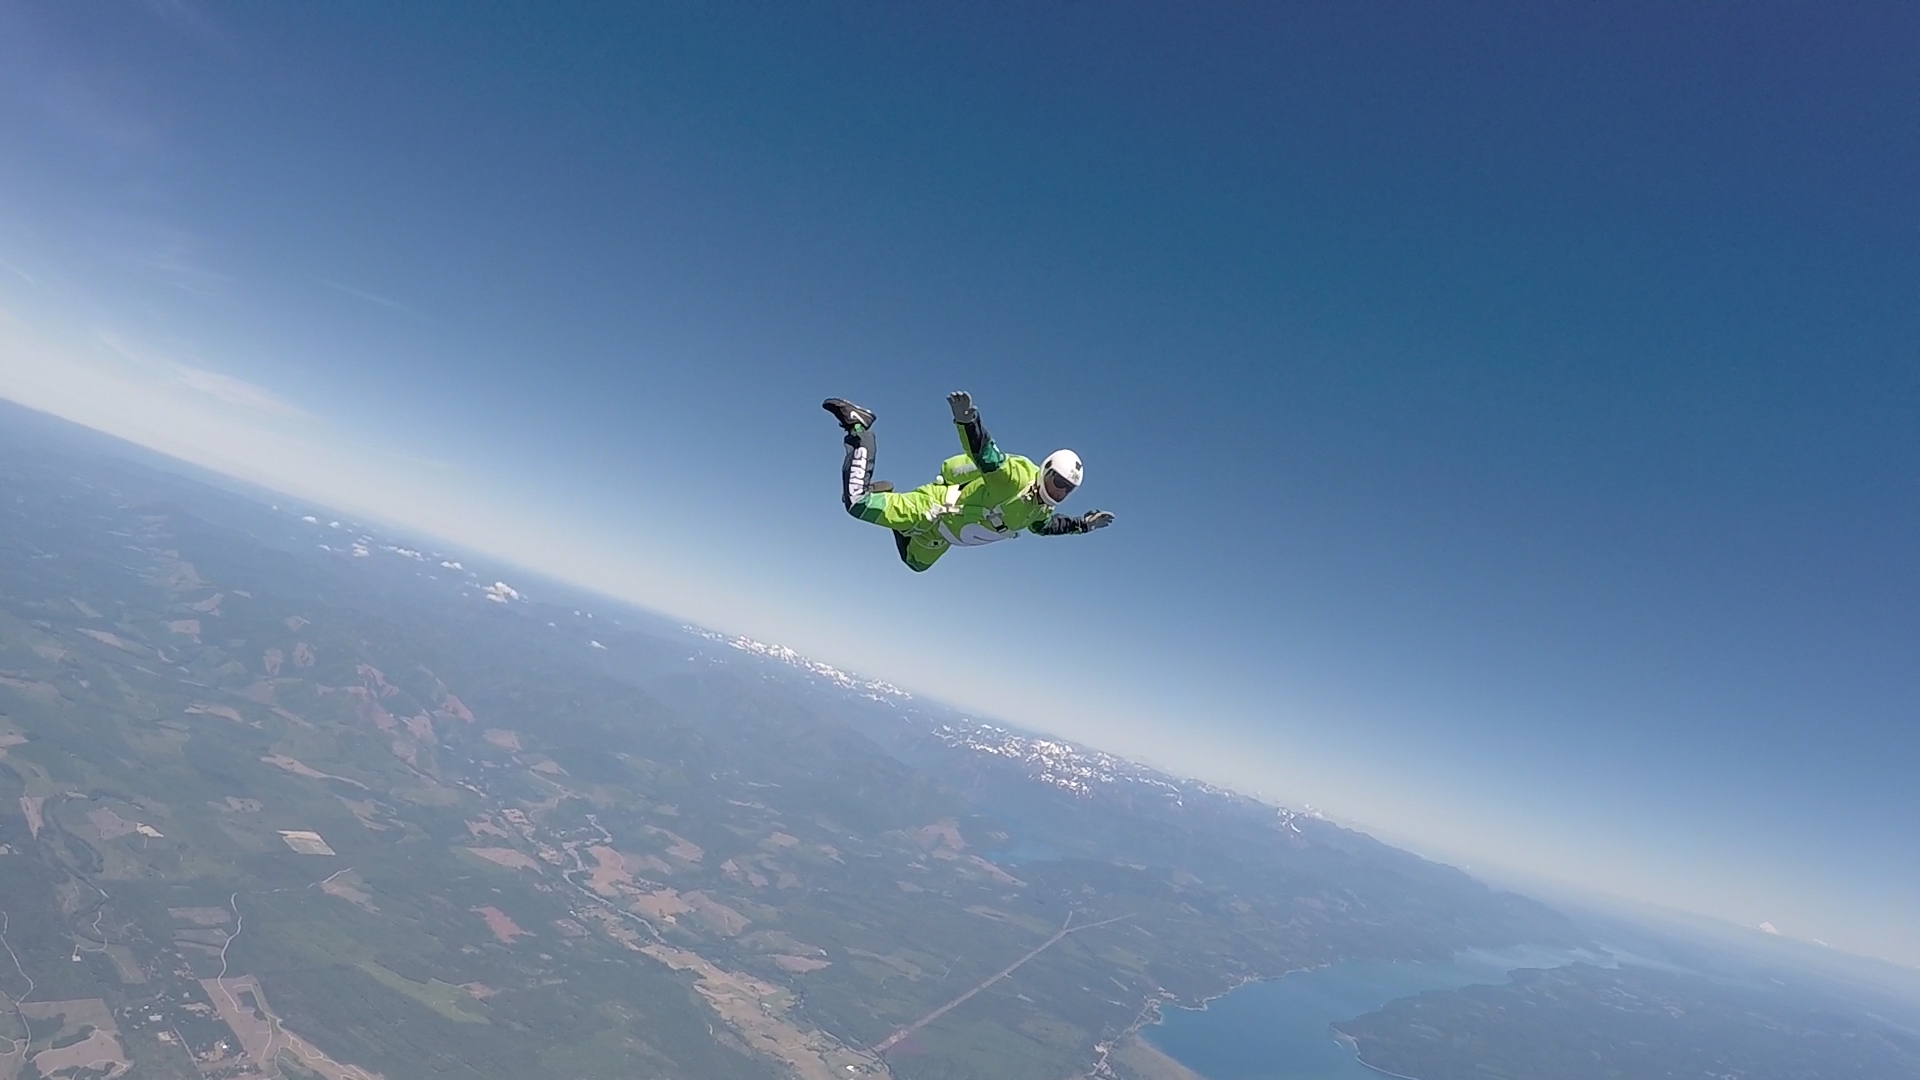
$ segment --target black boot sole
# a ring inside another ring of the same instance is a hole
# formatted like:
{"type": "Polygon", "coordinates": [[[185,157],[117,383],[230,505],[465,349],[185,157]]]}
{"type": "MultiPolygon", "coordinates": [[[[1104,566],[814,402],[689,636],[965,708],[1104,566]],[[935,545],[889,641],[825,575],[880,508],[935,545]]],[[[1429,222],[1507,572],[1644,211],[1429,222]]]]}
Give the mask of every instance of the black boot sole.
{"type": "Polygon", "coordinates": [[[851,432],[854,425],[871,428],[876,418],[872,412],[843,399],[829,398],[822,403],[822,407],[832,415],[844,430],[851,432]]]}

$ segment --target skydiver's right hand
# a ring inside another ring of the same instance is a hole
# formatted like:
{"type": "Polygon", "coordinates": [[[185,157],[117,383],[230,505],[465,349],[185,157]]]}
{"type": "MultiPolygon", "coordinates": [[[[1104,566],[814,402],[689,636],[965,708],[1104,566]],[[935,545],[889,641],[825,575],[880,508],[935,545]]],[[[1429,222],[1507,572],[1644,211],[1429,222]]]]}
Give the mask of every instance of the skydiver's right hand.
{"type": "Polygon", "coordinates": [[[1115,516],[1113,513],[1102,510],[1092,510],[1082,516],[1081,522],[1085,529],[1089,532],[1112,525],[1115,516]]]}
{"type": "Polygon", "coordinates": [[[965,391],[954,391],[946,397],[951,410],[954,422],[964,424],[977,419],[977,413],[969,393],[965,391]]]}

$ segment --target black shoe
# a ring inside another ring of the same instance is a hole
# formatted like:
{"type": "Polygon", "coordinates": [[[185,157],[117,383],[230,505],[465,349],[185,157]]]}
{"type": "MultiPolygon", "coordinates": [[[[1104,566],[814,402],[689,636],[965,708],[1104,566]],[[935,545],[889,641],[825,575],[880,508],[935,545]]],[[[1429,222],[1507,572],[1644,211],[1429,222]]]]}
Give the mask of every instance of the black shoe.
{"type": "Polygon", "coordinates": [[[843,429],[851,433],[857,427],[870,428],[875,420],[875,413],[840,398],[829,398],[822,403],[823,408],[833,414],[843,429]]]}
{"type": "Polygon", "coordinates": [[[867,489],[869,493],[889,493],[894,491],[894,487],[891,482],[883,480],[880,480],[870,483],[867,489]]]}

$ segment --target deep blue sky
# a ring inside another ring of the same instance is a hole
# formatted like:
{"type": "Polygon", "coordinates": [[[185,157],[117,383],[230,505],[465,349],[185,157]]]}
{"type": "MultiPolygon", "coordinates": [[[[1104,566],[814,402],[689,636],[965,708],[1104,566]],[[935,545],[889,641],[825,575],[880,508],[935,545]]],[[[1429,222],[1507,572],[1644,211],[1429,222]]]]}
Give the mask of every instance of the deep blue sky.
{"type": "Polygon", "coordinates": [[[0,393],[307,497],[486,549],[712,626],[774,640],[997,716],[1301,803],[1469,866],[1565,879],[1920,964],[1920,92],[1920,8],[1888,4],[1120,4],[196,5],[0,5],[0,393]],[[1089,464],[1077,506],[1119,514],[1106,533],[957,552],[920,578],[897,566],[887,538],[837,507],[838,436],[817,401],[844,394],[878,410],[882,476],[919,483],[953,447],[942,394],[970,388],[1004,446],[1034,456],[1070,444],[1089,464]]]}

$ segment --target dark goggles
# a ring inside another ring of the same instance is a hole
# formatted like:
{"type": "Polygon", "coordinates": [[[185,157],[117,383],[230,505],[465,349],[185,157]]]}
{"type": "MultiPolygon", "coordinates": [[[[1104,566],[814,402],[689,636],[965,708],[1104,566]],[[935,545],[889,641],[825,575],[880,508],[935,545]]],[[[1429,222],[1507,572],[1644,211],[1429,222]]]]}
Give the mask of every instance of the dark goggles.
{"type": "Polygon", "coordinates": [[[1075,485],[1058,473],[1049,470],[1044,472],[1041,481],[1046,495],[1049,501],[1056,503],[1064,500],[1074,490],[1075,485]]]}

